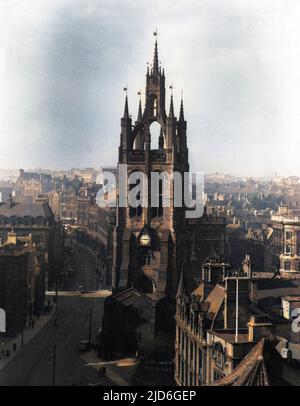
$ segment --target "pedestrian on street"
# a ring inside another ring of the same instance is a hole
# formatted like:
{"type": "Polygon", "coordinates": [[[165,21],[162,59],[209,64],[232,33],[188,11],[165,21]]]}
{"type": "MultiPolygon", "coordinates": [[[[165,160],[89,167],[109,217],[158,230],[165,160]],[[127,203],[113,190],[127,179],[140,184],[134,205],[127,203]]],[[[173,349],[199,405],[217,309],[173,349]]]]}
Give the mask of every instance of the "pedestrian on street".
{"type": "Polygon", "coordinates": [[[13,352],[16,352],[17,347],[16,343],[13,343],[13,352]]]}
{"type": "Polygon", "coordinates": [[[8,348],[6,351],[6,357],[9,357],[10,356],[10,352],[8,348]]]}

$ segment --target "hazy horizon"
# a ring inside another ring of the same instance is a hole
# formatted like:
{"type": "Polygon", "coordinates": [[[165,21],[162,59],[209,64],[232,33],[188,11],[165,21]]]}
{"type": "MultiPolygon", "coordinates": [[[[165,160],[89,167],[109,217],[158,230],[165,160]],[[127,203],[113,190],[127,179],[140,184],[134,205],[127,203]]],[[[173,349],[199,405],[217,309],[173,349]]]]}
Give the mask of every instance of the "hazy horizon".
{"type": "Polygon", "coordinates": [[[145,1],[129,0],[109,2],[102,0],[54,0],[50,1],[2,0],[0,4],[0,147],[1,157],[0,168],[8,169],[41,167],[55,170],[116,165],[120,133],[120,118],[123,113],[124,96],[123,87],[128,84],[129,106],[134,121],[137,113],[138,101],[137,92],[145,87],[146,63],[153,61],[153,29],[158,28],[159,58],[166,72],[167,110],[169,101],[169,84],[174,83],[175,112],[178,116],[181,89],[184,95],[185,115],[188,127],[188,143],[191,168],[208,173],[215,172],[254,177],[270,176],[276,172],[283,176],[300,176],[298,160],[300,125],[300,2],[295,0],[231,0],[145,1]]]}

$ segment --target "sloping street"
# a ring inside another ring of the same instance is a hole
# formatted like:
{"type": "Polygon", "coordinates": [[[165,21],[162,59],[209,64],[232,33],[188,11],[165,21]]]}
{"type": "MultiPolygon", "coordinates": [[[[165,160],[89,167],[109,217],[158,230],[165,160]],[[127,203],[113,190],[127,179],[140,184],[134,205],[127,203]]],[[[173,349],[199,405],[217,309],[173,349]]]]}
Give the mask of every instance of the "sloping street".
{"type": "MultiPolygon", "coordinates": [[[[95,291],[96,279],[94,258],[85,247],[76,245],[75,249],[74,262],[75,275],[67,279],[64,290],[59,292],[58,301],[57,316],[53,315],[47,324],[33,338],[0,372],[0,385],[52,385],[53,380],[56,385],[87,385],[91,384],[114,385],[107,377],[99,377],[96,369],[89,366],[81,360],[78,348],[81,340],[88,340],[89,336],[90,310],[92,311],[91,336],[93,341],[100,326],[105,295],[95,291]],[[82,285],[86,291],[91,292],[81,294],[75,290],[77,285],[82,285]],[[53,359],[56,345],[55,363],[53,359]],[[55,317],[58,321],[55,326],[55,317]]],[[[47,298],[52,301],[54,294],[50,293],[47,298]]]]}

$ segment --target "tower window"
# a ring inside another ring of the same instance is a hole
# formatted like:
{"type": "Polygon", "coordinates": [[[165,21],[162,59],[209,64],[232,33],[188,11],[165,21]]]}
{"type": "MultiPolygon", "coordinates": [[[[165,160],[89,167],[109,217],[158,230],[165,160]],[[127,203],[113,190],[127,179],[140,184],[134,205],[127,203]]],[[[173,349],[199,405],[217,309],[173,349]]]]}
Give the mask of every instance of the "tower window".
{"type": "Polygon", "coordinates": [[[156,117],[157,115],[157,99],[155,98],[153,102],[153,116],[156,117]]]}
{"type": "MultiPolygon", "coordinates": [[[[136,217],[140,217],[142,214],[142,208],[140,204],[139,206],[135,207],[130,206],[129,210],[129,214],[130,218],[136,217]]],[[[138,192],[137,197],[139,200],[140,198],[140,192],[138,192]]]]}
{"type": "Polygon", "coordinates": [[[151,94],[150,96],[150,100],[151,116],[153,117],[157,117],[158,111],[157,96],[155,94],[151,94]]]}
{"type": "MultiPolygon", "coordinates": [[[[142,215],[142,207],[140,203],[137,207],[135,207],[129,206],[129,218],[138,217],[142,215]]],[[[137,179],[136,184],[130,184],[129,186],[129,190],[131,190],[135,187],[140,184],[140,179],[137,179]]],[[[141,195],[140,191],[136,194],[137,200],[141,201],[141,195]]]]}
{"type": "Polygon", "coordinates": [[[150,265],[151,263],[151,259],[152,255],[150,251],[148,251],[145,256],[145,265],[150,265]]]}
{"type": "Polygon", "coordinates": [[[152,218],[161,217],[163,214],[163,180],[161,179],[159,179],[159,185],[157,199],[158,197],[158,206],[156,207],[151,207],[151,216],[152,218]]]}

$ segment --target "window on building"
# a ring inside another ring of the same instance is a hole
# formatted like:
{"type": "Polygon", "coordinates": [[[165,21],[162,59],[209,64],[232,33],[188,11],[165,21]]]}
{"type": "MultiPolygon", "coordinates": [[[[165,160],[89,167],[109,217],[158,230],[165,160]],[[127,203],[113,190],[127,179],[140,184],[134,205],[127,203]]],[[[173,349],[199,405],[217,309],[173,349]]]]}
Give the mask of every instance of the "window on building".
{"type": "Polygon", "coordinates": [[[192,372],[193,371],[190,371],[189,378],[189,385],[192,386],[194,385],[194,376],[192,372]]]}
{"type": "Polygon", "coordinates": [[[290,271],[290,261],[284,261],[284,268],[286,271],[290,271]]]}
{"type": "Polygon", "coordinates": [[[157,207],[151,207],[151,216],[152,218],[161,217],[163,214],[163,179],[160,178],[159,180],[158,193],[156,196],[158,204],[157,207]]]}
{"type": "Polygon", "coordinates": [[[153,102],[153,116],[157,116],[157,99],[155,98],[153,102]]]}
{"type": "Polygon", "coordinates": [[[185,382],[184,380],[185,376],[185,364],[183,360],[181,360],[180,373],[180,381],[183,385],[185,382]]]}
{"type": "Polygon", "coordinates": [[[287,244],[286,243],[285,250],[285,254],[291,254],[292,249],[291,251],[291,245],[287,244]]]}
{"type": "Polygon", "coordinates": [[[214,344],[213,349],[213,357],[215,360],[216,365],[222,369],[225,362],[225,352],[221,343],[218,342],[214,344]]]}
{"type": "Polygon", "coordinates": [[[213,380],[215,381],[220,379],[224,377],[224,373],[223,375],[220,371],[216,370],[214,370],[213,373],[213,380]]]}
{"type": "Polygon", "coordinates": [[[286,234],[286,240],[291,240],[293,235],[293,233],[289,231],[287,231],[286,234]]]}
{"type": "Polygon", "coordinates": [[[177,329],[177,334],[178,346],[180,349],[181,341],[181,330],[178,326],[177,329]]]}
{"type": "Polygon", "coordinates": [[[151,263],[152,254],[150,250],[148,250],[145,255],[145,265],[150,265],[151,263]]]}
{"type": "Polygon", "coordinates": [[[203,366],[202,362],[203,362],[202,356],[202,352],[199,348],[198,351],[198,377],[199,385],[201,385],[203,381],[202,372],[203,374],[203,366]]]}
{"type": "MultiPolygon", "coordinates": [[[[129,210],[129,214],[130,218],[142,216],[142,207],[140,204],[136,207],[132,207],[130,204],[129,210]]],[[[136,183],[134,184],[130,184],[129,186],[129,190],[131,190],[141,183],[140,179],[137,179],[136,183]]],[[[141,195],[140,190],[136,195],[136,198],[139,202],[141,199],[141,195]]]]}
{"type": "Polygon", "coordinates": [[[192,342],[190,342],[190,360],[192,363],[194,356],[194,343],[192,342]]]}

